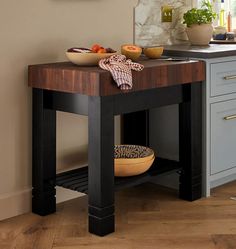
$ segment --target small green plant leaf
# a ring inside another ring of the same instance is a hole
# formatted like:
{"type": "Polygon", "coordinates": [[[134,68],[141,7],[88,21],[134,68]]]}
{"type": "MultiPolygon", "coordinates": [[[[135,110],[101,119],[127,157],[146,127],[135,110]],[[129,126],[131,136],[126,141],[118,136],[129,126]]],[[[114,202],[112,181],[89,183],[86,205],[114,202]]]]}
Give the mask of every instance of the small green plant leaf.
{"type": "Polygon", "coordinates": [[[189,27],[194,24],[203,24],[212,23],[212,21],[216,18],[217,14],[213,11],[213,7],[210,1],[208,0],[203,0],[202,5],[201,3],[201,8],[193,8],[184,13],[183,18],[184,19],[183,23],[187,25],[187,27],[189,27]]]}

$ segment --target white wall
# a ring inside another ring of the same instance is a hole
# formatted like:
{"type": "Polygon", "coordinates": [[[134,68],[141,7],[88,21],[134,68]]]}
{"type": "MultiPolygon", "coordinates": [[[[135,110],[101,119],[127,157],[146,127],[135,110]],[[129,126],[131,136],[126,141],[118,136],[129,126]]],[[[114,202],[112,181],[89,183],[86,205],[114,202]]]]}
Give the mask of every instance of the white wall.
{"type": "MultiPolygon", "coordinates": [[[[94,43],[100,43],[118,49],[122,43],[132,42],[133,36],[133,8],[138,0],[42,0],[38,1],[24,0],[1,0],[0,15],[0,102],[0,189],[0,220],[9,217],[30,211],[31,204],[31,90],[27,85],[27,65],[65,60],[64,52],[68,48],[74,46],[90,46],[94,43]]],[[[64,113],[58,113],[58,165],[60,169],[86,163],[87,134],[87,123],[86,118],[64,113]]]]}
{"type": "Polygon", "coordinates": [[[184,13],[189,9],[193,7],[195,0],[140,0],[138,6],[135,10],[135,42],[142,46],[153,46],[167,44],[177,44],[186,43],[187,37],[185,31],[185,26],[182,22],[182,18],[184,13]],[[172,6],[173,9],[172,14],[172,22],[161,22],[161,7],[167,5],[172,6]]]}

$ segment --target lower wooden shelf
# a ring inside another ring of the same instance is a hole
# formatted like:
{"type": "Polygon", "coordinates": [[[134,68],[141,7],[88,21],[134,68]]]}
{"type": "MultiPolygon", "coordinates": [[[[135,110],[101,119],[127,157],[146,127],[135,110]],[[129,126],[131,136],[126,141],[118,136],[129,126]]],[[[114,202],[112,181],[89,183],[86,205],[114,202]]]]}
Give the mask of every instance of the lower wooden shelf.
{"type": "MultiPolygon", "coordinates": [[[[130,187],[141,184],[152,180],[150,179],[159,175],[164,175],[179,171],[181,168],[179,162],[160,158],[156,158],[151,168],[146,172],[142,174],[137,176],[127,177],[115,177],[115,189],[116,191],[120,190],[124,188],[130,187]]],[[[57,174],[56,185],[69,189],[87,194],[88,194],[88,166],[80,168],[61,173],[57,174]]]]}

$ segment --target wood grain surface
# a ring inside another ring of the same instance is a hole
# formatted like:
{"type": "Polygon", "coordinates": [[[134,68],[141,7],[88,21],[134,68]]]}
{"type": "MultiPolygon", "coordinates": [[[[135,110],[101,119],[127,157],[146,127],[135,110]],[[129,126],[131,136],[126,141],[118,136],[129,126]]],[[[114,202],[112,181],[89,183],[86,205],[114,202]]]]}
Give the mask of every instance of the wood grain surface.
{"type": "MultiPolygon", "coordinates": [[[[122,91],[118,88],[111,75],[110,72],[103,70],[98,67],[83,67],[74,65],[69,62],[63,62],[57,63],[35,65],[30,65],[28,72],[28,85],[34,88],[38,88],[66,92],[83,94],[93,96],[104,96],[118,94],[123,94],[127,91],[122,91]]],[[[142,59],[139,62],[145,66],[144,70],[140,72],[132,71],[133,79],[133,88],[127,92],[163,87],[200,81],[205,80],[205,66],[204,62],[196,61],[175,61],[153,60],[142,59]]]]}
{"type": "Polygon", "coordinates": [[[87,196],[79,198],[62,203],[57,206],[57,213],[44,217],[39,216],[31,213],[5,220],[0,222],[0,248],[3,249],[236,249],[236,201],[230,199],[231,196],[235,195],[236,182],[233,182],[220,187],[212,191],[212,196],[208,198],[203,198],[193,202],[189,202],[178,199],[177,193],[173,190],[168,189],[152,184],[147,184],[132,188],[116,193],[116,232],[105,237],[95,236],[87,232],[87,196]]]}

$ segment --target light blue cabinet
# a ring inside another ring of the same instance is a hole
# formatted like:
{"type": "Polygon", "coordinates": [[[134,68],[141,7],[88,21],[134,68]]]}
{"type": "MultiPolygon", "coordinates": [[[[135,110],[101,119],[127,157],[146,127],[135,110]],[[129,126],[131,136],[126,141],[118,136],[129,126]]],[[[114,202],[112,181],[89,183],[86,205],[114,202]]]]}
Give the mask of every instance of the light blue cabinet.
{"type": "Polygon", "coordinates": [[[210,59],[205,60],[206,64],[206,81],[203,90],[203,110],[204,116],[203,120],[204,139],[203,139],[205,148],[203,152],[204,154],[205,188],[204,188],[206,197],[210,195],[210,189],[236,179],[236,56],[226,57],[210,59]]]}
{"type": "MultiPolygon", "coordinates": [[[[236,179],[236,45],[211,45],[207,47],[194,46],[196,47],[176,45],[178,46],[166,46],[164,55],[186,57],[205,61],[206,65],[206,80],[203,84],[203,123],[201,124],[203,128],[203,195],[209,196],[212,188],[218,186],[236,179]]],[[[165,119],[156,119],[156,122],[150,124],[151,130],[156,131],[158,140],[153,142],[153,138],[150,138],[151,143],[155,146],[157,151],[160,151],[161,156],[165,154],[171,147],[171,155],[166,155],[173,159],[178,159],[178,138],[175,134],[169,135],[169,131],[162,128],[165,127],[165,119]]],[[[178,123],[175,107],[163,110],[153,110],[150,114],[159,117],[163,115],[171,118],[169,126],[172,126],[173,129],[178,128],[178,123]]]]}
{"type": "Polygon", "coordinates": [[[225,60],[227,61],[215,63],[210,63],[210,83],[211,87],[210,92],[210,97],[218,96],[226,94],[236,93],[236,60],[230,61],[225,60]]]}
{"type": "Polygon", "coordinates": [[[225,171],[232,169],[236,166],[236,100],[228,100],[221,102],[215,103],[210,106],[211,119],[210,146],[210,156],[211,160],[210,165],[210,175],[219,174],[225,171]]]}

